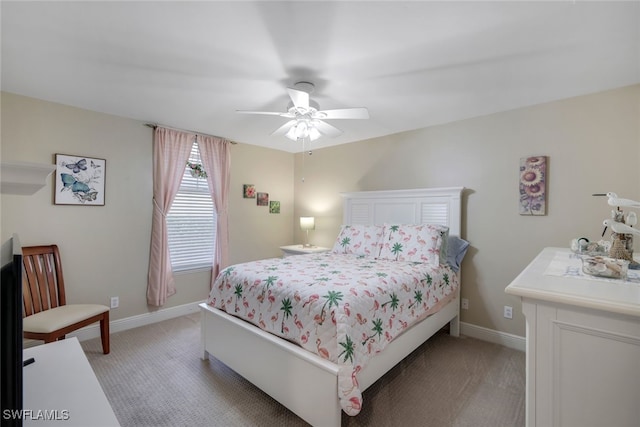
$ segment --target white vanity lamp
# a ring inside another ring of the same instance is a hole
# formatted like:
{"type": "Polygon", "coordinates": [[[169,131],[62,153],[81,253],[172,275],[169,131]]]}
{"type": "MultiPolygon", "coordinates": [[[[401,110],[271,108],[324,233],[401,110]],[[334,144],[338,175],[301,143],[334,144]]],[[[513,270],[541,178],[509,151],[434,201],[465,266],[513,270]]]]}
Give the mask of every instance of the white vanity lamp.
{"type": "Polygon", "coordinates": [[[315,221],[314,217],[300,217],[300,229],[306,231],[307,236],[306,241],[304,247],[311,247],[311,244],[309,242],[309,230],[314,230],[315,228],[315,221]]]}

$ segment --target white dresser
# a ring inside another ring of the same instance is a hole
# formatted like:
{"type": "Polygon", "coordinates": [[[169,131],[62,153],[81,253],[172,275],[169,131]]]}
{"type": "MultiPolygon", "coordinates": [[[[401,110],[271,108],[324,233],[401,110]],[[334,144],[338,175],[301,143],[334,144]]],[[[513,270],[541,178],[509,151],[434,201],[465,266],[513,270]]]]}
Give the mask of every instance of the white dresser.
{"type": "Polygon", "coordinates": [[[545,248],[505,290],[509,294],[520,296],[526,321],[526,419],[528,427],[550,427],[554,426],[573,427],[640,427],[640,283],[617,280],[599,280],[581,274],[579,259],[572,258],[569,249],[545,248]],[[558,274],[566,261],[565,274],[558,274]]]}

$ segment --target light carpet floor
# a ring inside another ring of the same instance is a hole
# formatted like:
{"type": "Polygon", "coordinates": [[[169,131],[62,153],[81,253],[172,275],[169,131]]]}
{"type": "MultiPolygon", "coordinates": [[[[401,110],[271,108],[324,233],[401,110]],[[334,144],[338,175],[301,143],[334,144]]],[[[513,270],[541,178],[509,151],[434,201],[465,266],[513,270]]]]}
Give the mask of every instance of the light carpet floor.
{"type": "MultiPolygon", "coordinates": [[[[111,353],[103,356],[99,338],[81,342],[82,346],[121,425],[125,427],[133,426],[306,426],[305,422],[269,396],[215,359],[201,360],[199,352],[200,329],[199,314],[192,314],[111,335],[111,353]]],[[[363,410],[357,417],[342,416],[342,426],[507,427],[524,426],[525,392],[525,353],[467,337],[454,338],[440,331],[364,392],[363,410]]]]}

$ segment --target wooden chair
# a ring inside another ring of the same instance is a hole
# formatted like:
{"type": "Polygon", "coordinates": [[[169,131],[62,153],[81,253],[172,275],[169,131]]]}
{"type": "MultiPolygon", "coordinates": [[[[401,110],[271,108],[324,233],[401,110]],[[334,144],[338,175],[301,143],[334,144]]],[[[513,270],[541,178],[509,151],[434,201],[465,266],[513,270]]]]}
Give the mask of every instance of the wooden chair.
{"type": "Polygon", "coordinates": [[[47,343],[60,339],[64,339],[66,334],[95,322],[99,320],[103,353],[107,355],[110,351],[109,344],[109,307],[97,304],[66,304],[64,282],[61,261],[57,245],[31,246],[22,248],[24,269],[23,282],[23,296],[24,308],[23,329],[25,338],[41,340],[47,343]]]}

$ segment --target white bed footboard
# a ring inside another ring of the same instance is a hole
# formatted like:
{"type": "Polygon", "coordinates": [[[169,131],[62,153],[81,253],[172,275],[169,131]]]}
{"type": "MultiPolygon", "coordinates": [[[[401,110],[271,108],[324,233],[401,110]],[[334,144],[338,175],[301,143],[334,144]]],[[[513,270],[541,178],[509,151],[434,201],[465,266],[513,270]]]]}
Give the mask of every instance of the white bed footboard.
{"type": "Polygon", "coordinates": [[[337,382],[338,369],[336,365],[309,352],[294,344],[263,331],[255,326],[203,303],[199,305],[202,313],[201,322],[203,353],[203,358],[207,359],[210,354],[238,373],[313,426],[339,427],[341,423],[341,410],[337,394],[338,387],[337,382]]]}
{"type": "MultiPolygon", "coordinates": [[[[202,358],[206,360],[211,355],[229,367],[313,426],[336,427],[341,425],[341,409],[338,397],[338,366],[285,340],[272,335],[242,320],[202,303],[201,310],[202,358]],[[293,380],[286,381],[287,376],[293,380]]],[[[384,351],[373,357],[359,375],[359,382],[362,392],[448,323],[452,334],[459,330],[459,291],[445,307],[405,332],[389,344],[384,351]]]]}

